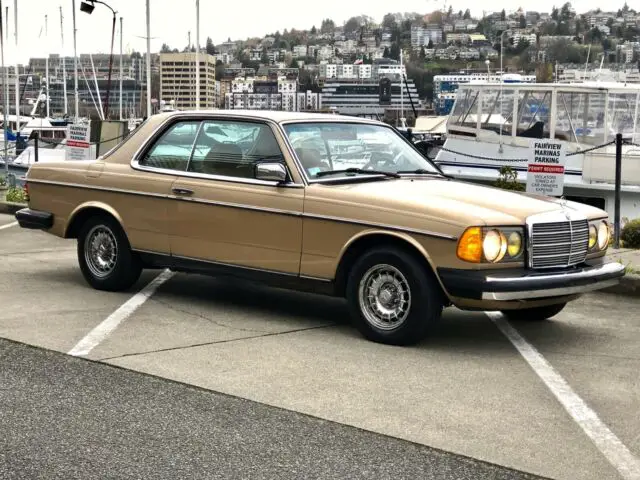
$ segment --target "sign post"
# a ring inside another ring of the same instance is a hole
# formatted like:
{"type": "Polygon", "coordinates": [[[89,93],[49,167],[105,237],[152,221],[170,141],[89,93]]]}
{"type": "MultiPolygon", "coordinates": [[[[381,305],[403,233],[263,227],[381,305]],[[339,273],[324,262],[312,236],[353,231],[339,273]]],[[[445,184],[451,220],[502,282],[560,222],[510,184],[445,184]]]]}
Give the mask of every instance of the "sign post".
{"type": "Polygon", "coordinates": [[[526,192],[542,195],[553,196],[562,196],[564,185],[564,176],[566,160],[565,149],[565,144],[561,141],[546,139],[535,139],[530,142],[527,176],[526,192]]]}
{"type": "Polygon", "coordinates": [[[66,160],[89,160],[91,156],[90,153],[90,124],[71,124],[67,126],[66,156],[66,160]]]}

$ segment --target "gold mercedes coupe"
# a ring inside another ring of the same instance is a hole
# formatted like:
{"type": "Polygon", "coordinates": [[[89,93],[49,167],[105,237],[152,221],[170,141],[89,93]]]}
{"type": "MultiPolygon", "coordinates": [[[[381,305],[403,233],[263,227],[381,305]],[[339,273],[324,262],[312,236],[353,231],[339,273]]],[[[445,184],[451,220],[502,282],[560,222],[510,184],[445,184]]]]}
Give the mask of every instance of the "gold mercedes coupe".
{"type": "Polygon", "coordinates": [[[540,320],[552,317],[579,294],[615,285],[624,274],[624,266],[604,260],[611,233],[606,211],[582,204],[462,182],[446,176],[394,128],[377,121],[327,114],[224,110],[162,113],[150,117],[117,146],[96,160],[36,163],[27,172],[28,207],[15,213],[21,227],[40,229],[60,237],[77,239],[78,264],[88,284],[99,290],[126,290],[136,282],[143,268],[216,275],[232,275],[274,286],[345,297],[356,326],[367,339],[390,344],[410,344],[422,340],[447,305],[469,310],[499,310],[512,319],[540,320]]]}

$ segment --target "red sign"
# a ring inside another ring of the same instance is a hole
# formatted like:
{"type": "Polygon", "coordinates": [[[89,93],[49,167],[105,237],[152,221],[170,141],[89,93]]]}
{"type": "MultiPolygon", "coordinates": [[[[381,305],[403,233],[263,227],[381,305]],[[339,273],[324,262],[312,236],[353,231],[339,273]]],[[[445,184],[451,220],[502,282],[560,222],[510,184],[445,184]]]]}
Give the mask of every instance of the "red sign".
{"type": "Polygon", "coordinates": [[[558,165],[536,164],[528,164],[528,173],[539,173],[560,174],[564,174],[564,166],[558,165]]]}

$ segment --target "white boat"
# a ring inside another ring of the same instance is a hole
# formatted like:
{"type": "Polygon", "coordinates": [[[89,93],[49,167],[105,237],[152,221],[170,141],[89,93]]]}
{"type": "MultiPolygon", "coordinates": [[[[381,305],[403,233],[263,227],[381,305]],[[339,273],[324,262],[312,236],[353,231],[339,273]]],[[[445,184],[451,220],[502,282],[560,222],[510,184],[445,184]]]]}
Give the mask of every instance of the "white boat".
{"type": "Polygon", "coordinates": [[[470,181],[489,184],[498,179],[500,167],[508,166],[517,172],[517,181],[526,184],[531,139],[553,139],[565,144],[567,154],[565,167],[563,196],[567,199],[589,204],[605,209],[614,218],[615,188],[615,135],[621,133],[624,139],[637,145],[624,144],[622,148],[621,215],[622,220],[640,218],[640,97],[640,84],[589,82],[574,84],[500,84],[483,82],[460,85],[452,111],[447,122],[446,140],[435,160],[445,173],[470,181]],[[583,151],[607,144],[592,151],[583,151]]]}
{"type": "MultiPolygon", "coordinates": [[[[40,144],[38,150],[38,163],[45,163],[63,160],[67,160],[66,143],[66,138],[55,144],[40,144]]],[[[17,168],[26,170],[33,164],[35,163],[35,146],[28,146],[21,154],[16,157],[10,165],[17,168]]],[[[96,146],[92,144],[89,148],[89,159],[96,159],[96,146]]]]}

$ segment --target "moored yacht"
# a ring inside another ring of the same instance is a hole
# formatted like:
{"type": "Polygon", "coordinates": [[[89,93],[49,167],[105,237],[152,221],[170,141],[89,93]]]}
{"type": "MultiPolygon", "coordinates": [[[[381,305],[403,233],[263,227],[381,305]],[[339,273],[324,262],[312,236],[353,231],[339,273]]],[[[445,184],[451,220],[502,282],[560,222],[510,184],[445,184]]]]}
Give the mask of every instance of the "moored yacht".
{"type": "Polygon", "coordinates": [[[625,143],[622,148],[621,216],[624,220],[640,217],[640,115],[640,84],[588,82],[577,84],[500,84],[484,82],[460,85],[453,108],[448,120],[446,141],[435,160],[445,172],[459,178],[481,183],[491,183],[498,179],[500,167],[508,166],[517,172],[517,182],[526,183],[531,139],[550,139],[565,143],[566,159],[563,196],[568,199],[590,204],[604,209],[614,217],[616,133],[621,133],[625,143]]]}

